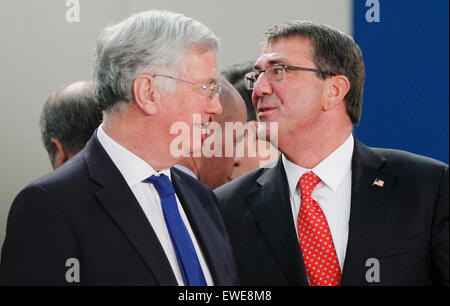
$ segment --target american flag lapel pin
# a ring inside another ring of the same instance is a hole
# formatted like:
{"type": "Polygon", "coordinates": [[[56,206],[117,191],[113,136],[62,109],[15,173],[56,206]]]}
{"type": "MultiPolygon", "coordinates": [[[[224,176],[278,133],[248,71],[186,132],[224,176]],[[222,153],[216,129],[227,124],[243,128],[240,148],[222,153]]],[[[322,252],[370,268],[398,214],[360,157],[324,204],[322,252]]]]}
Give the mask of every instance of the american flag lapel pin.
{"type": "Polygon", "coordinates": [[[377,186],[382,188],[384,185],[384,181],[380,179],[376,178],[375,177],[374,183],[373,181],[372,186],[377,186]]]}

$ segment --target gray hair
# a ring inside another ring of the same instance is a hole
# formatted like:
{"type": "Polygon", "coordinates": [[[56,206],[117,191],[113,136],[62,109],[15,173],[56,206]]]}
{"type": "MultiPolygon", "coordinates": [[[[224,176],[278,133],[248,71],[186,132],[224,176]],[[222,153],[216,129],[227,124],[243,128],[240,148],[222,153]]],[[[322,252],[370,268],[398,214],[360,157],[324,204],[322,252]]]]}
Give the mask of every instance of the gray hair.
{"type": "MultiPolygon", "coordinates": [[[[133,80],[143,73],[160,73],[175,70],[175,73],[180,73],[183,69],[183,55],[192,47],[197,47],[200,53],[218,49],[218,39],[211,30],[201,23],[181,14],[164,11],[151,10],[132,15],[118,24],[105,28],[98,38],[94,66],[94,79],[96,99],[101,110],[105,112],[113,112],[126,106],[133,100],[132,88],[133,80]]],[[[155,85],[161,87],[162,78],[155,80],[155,85]]]]}
{"type": "Polygon", "coordinates": [[[51,138],[57,139],[68,153],[74,155],[83,149],[95,130],[100,124],[102,120],[102,115],[95,102],[92,82],[77,82],[61,88],[52,93],[45,103],[41,114],[40,121],[41,137],[45,148],[49,155],[50,159],[53,165],[56,152],[56,147],[51,143],[51,138]],[[77,89],[72,88],[77,85],[77,89]]]}

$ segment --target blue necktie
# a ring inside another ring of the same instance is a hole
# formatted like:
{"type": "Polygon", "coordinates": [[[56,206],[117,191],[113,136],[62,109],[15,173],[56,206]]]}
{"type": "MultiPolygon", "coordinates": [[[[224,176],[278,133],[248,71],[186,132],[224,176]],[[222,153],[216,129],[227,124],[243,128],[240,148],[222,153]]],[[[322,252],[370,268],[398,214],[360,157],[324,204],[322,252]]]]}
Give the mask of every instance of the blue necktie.
{"type": "Polygon", "coordinates": [[[184,283],[187,286],[207,286],[206,282],[192,241],[179,212],[177,202],[175,196],[175,191],[171,182],[167,176],[163,174],[159,176],[152,176],[143,181],[145,182],[153,184],[157,190],[161,200],[164,217],[176,255],[177,259],[184,283]]]}

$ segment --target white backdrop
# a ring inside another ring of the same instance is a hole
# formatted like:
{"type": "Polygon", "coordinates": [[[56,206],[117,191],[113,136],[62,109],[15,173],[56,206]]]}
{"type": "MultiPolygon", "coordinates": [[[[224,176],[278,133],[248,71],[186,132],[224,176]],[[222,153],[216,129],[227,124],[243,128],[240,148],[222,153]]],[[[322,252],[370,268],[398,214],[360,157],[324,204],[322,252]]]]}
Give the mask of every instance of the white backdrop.
{"type": "Polygon", "coordinates": [[[351,34],[352,0],[229,0],[225,1],[209,0],[80,0],[80,23],[68,23],[65,18],[67,10],[66,0],[9,0],[0,2],[0,107],[0,245],[3,244],[7,216],[11,203],[19,191],[30,182],[51,170],[47,155],[41,143],[38,121],[43,104],[52,91],[64,83],[91,78],[92,70],[92,55],[97,35],[103,27],[120,21],[131,13],[152,9],[164,9],[182,13],[198,20],[210,27],[221,40],[221,50],[219,54],[219,69],[257,57],[264,32],[278,22],[301,19],[330,24],[351,34]]]}

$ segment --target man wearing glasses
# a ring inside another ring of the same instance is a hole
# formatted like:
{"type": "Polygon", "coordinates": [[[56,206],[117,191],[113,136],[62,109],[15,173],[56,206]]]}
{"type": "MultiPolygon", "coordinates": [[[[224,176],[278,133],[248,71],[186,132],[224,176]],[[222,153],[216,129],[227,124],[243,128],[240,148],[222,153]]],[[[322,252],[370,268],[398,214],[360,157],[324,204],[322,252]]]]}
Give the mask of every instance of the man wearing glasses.
{"type": "Polygon", "coordinates": [[[258,169],[216,190],[219,202],[235,253],[241,285],[302,285],[325,286],[354,285],[449,285],[449,213],[448,194],[449,182],[448,165],[428,158],[394,150],[367,148],[352,135],[353,126],[359,123],[365,74],[361,51],[350,36],[330,27],[307,22],[288,22],[277,25],[266,33],[267,40],[251,72],[245,78],[248,89],[253,90],[252,98],[257,114],[261,132],[277,142],[282,155],[275,167],[258,169]],[[269,127],[272,122],[278,122],[278,135],[272,135],[269,127]]]}
{"type": "MultiPolygon", "coordinates": [[[[97,101],[104,114],[104,121],[96,131],[84,150],[56,171],[33,182],[17,196],[10,211],[0,270],[1,284],[28,284],[51,285],[77,284],[88,285],[236,285],[237,279],[231,247],[212,191],[191,177],[172,167],[183,157],[172,155],[170,143],[177,135],[170,133],[172,124],[182,122],[198,132],[210,121],[210,117],[222,112],[218,96],[216,54],[218,43],[216,36],[204,25],[180,14],[162,11],[149,11],[133,15],[120,23],[105,29],[98,39],[94,71],[94,80],[97,101]],[[201,123],[194,126],[194,114],[200,115],[201,123]]],[[[198,144],[191,143],[189,154],[198,144]]]]}

